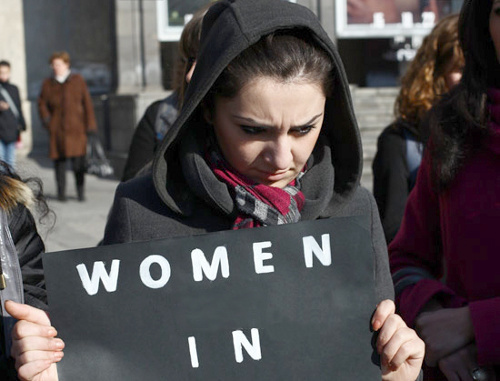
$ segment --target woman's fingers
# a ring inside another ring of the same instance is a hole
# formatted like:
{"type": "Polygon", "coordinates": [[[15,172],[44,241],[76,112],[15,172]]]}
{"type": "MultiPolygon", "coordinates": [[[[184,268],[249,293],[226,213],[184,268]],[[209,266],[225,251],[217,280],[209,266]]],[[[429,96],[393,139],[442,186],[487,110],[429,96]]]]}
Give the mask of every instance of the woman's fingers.
{"type": "Polygon", "coordinates": [[[10,315],[18,320],[12,331],[12,343],[11,354],[14,359],[19,378],[23,381],[41,380],[54,381],[58,379],[57,374],[57,369],[55,364],[61,360],[64,355],[62,351],[64,347],[64,342],[60,339],[56,337],[57,333],[56,329],[51,326],[49,317],[45,311],[27,305],[16,303],[8,300],[5,304],[6,310],[10,315]]]}
{"type": "Polygon", "coordinates": [[[414,331],[408,328],[400,328],[383,349],[383,356],[386,362],[391,368],[396,369],[406,363],[415,361],[422,362],[425,354],[425,346],[423,341],[417,337],[414,331]]]}
{"type": "Polygon", "coordinates": [[[467,381],[472,380],[471,371],[477,367],[476,357],[477,355],[475,344],[469,344],[469,345],[450,355],[440,360],[438,363],[439,368],[448,380],[458,380],[467,381]]]}
{"type": "Polygon", "coordinates": [[[12,353],[12,357],[16,358],[24,353],[31,351],[44,351],[53,352],[60,351],[64,349],[64,343],[61,339],[57,338],[48,338],[36,336],[27,337],[13,341],[11,353],[12,353]]]}
{"type": "Polygon", "coordinates": [[[413,330],[407,328],[403,320],[397,315],[392,313],[385,321],[379,332],[377,340],[377,350],[381,355],[384,354],[382,360],[388,360],[384,363],[389,363],[401,344],[413,338],[413,330]]]}
{"type": "Polygon", "coordinates": [[[425,354],[425,347],[424,343],[417,335],[415,331],[407,327],[405,323],[400,316],[390,312],[393,308],[393,304],[389,303],[380,304],[377,310],[378,315],[375,320],[383,321],[377,340],[376,346],[381,358],[382,372],[382,380],[412,380],[417,378],[421,368],[425,354]]]}
{"type": "Polygon", "coordinates": [[[50,320],[46,312],[37,308],[29,306],[25,304],[20,304],[9,300],[5,302],[5,308],[8,313],[13,317],[18,320],[24,320],[28,321],[42,325],[50,326],[50,320]]]}
{"type": "Polygon", "coordinates": [[[27,337],[32,336],[50,337],[54,337],[58,334],[55,328],[51,326],[42,325],[25,320],[21,320],[17,322],[12,331],[12,339],[17,340],[27,337]]]}
{"type": "Polygon", "coordinates": [[[373,315],[371,323],[374,331],[378,331],[384,324],[387,318],[395,313],[395,305],[393,301],[388,299],[379,303],[373,315]]]}
{"type": "Polygon", "coordinates": [[[64,353],[62,351],[58,352],[36,351],[30,351],[22,354],[16,358],[15,366],[18,370],[26,364],[38,362],[43,362],[47,361],[51,363],[58,362],[64,357],[64,353]]]}
{"type": "Polygon", "coordinates": [[[56,364],[49,360],[39,360],[32,362],[30,362],[22,366],[18,370],[18,377],[23,381],[41,380],[52,381],[57,381],[58,379],[56,364]]]}

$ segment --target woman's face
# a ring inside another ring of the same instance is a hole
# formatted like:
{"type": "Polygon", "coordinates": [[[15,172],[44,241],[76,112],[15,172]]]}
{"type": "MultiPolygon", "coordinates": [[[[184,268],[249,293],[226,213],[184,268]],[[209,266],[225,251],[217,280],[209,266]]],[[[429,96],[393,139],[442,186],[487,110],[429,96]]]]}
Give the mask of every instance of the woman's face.
{"type": "Polygon", "coordinates": [[[492,8],[490,13],[489,26],[490,33],[495,49],[497,58],[500,63],[500,0],[493,0],[492,8]]]}
{"type": "Polygon", "coordinates": [[[64,76],[67,72],[69,69],[69,64],[67,63],[63,60],[59,58],[55,58],[52,62],[51,66],[53,70],[55,76],[64,76]]]}
{"type": "Polygon", "coordinates": [[[460,70],[454,70],[447,72],[447,73],[444,77],[446,85],[448,89],[451,89],[459,83],[461,79],[462,75],[462,71],[460,70]]]}
{"type": "Polygon", "coordinates": [[[215,102],[215,112],[211,118],[207,114],[207,119],[213,124],[219,146],[225,158],[233,168],[243,175],[256,182],[275,187],[283,188],[293,180],[302,170],[311,154],[320,133],[323,121],[326,98],[319,85],[301,82],[282,83],[267,77],[251,80],[234,98],[217,98],[215,102]]]}

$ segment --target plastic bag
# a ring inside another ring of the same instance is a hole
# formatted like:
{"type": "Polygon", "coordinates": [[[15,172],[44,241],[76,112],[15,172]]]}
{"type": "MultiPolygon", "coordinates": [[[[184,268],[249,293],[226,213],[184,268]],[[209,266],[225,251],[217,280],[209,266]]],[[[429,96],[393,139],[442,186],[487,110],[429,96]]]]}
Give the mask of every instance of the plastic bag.
{"type": "Polygon", "coordinates": [[[101,178],[112,177],[114,174],[114,170],[109,161],[106,157],[104,150],[100,141],[97,135],[93,134],[88,136],[87,143],[86,166],[86,172],[97,176],[101,178]]]}

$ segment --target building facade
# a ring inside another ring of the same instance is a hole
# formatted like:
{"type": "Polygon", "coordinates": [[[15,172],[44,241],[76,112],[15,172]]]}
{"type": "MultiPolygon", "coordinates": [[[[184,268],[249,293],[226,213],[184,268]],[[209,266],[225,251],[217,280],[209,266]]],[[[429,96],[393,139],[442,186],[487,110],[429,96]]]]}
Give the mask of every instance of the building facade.
{"type": "MultiPolygon", "coordinates": [[[[101,136],[119,174],[135,127],[148,104],[167,95],[171,87],[173,67],[177,54],[178,40],[184,24],[193,12],[210,0],[2,0],[0,19],[2,31],[0,35],[0,59],[8,59],[12,65],[12,82],[19,86],[24,99],[23,108],[31,128],[23,136],[25,154],[33,150],[42,153],[48,149],[48,138],[39,121],[36,102],[43,79],[51,74],[48,59],[53,51],[67,50],[72,58],[72,69],[82,74],[87,82],[93,98],[101,136]]],[[[374,87],[397,86],[398,79],[422,38],[430,29],[439,16],[458,10],[463,0],[393,0],[398,9],[395,19],[384,9],[373,9],[363,16],[347,14],[347,6],[350,0],[291,0],[309,8],[317,14],[330,37],[337,42],[350,82],[361,87],[374,87]],[[434,10],[436,16],[429,15],[429,10],[434,10]]]]}

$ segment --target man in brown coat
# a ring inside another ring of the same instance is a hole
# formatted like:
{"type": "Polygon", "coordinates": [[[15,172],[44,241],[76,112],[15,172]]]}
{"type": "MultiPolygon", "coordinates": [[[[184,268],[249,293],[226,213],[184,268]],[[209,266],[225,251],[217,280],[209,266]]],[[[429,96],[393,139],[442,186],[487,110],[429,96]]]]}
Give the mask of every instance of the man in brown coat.
{"type": "Polygon", "coordinates": [[[54,160],[56,178],[58,193],[58,200],[66,201],[65,186],[66,159],[70,158],[75,176],[78,201],[84,201],[84,182],[87,136],[88,132],[95,132],[97,128],[92,102],[85,82],[82,75],[71,73],[69,53],[64,52],[57,52],[51,55],[50,62],[54,76],[44,80],[38,102],[39,113],[43,124],[50,134],[50,158],[54,160]]]}

